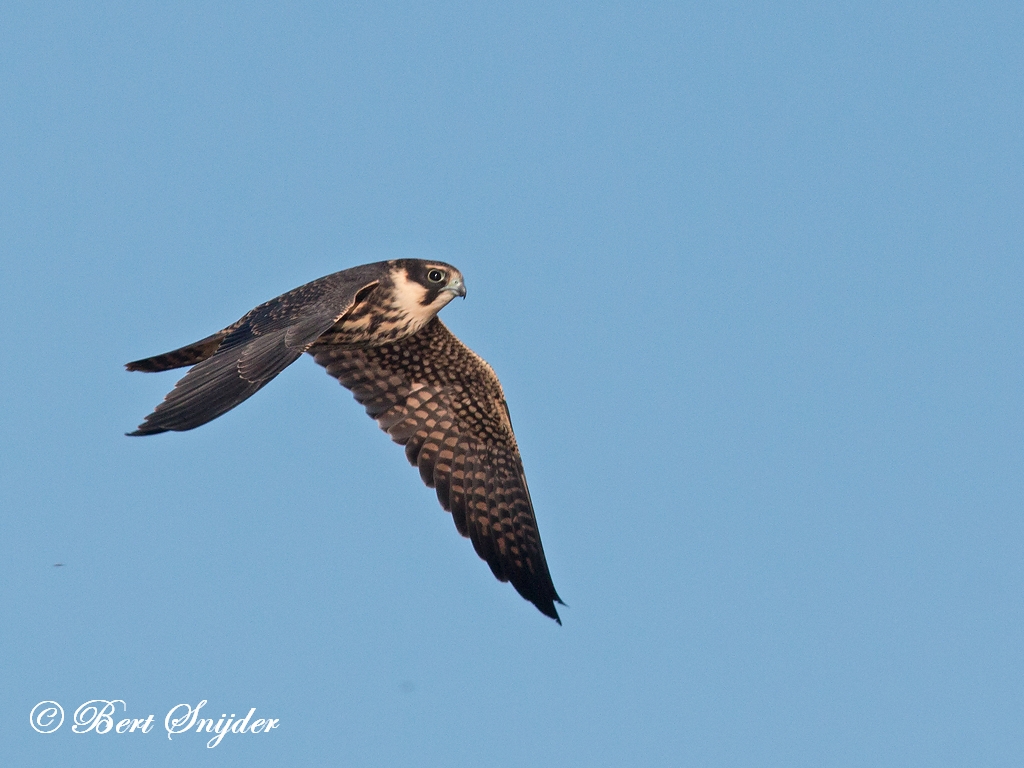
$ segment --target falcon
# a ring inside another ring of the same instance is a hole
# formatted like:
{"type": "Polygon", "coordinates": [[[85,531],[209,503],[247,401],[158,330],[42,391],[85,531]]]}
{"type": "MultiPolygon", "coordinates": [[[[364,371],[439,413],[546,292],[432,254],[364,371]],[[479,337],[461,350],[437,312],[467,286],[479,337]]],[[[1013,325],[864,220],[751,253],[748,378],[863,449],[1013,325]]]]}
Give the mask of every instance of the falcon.
{"type": "Polygon", "coordinates": [[[549,574],[520,455],[501,385],[492,368],[448,331],[436,314],[455,297],[467,295],[462,273],[447,263],[401,258],[359,266],[325,276],[257,306],[232,325],[186,347],[126,364],[128,371],[156,372],[188,366],[192,367],[131,436],[191,430],[217,418],[257,392],[304,353],[308,353],[351,393],[393,441],[405,447],[406,456],[428,487],[434,488],[441,506],[451,514],[458,532],[471,540],[476,551],[500,581],[510,582],[519,594],[561,625],[554,603],[561,603],[549,574]]]}

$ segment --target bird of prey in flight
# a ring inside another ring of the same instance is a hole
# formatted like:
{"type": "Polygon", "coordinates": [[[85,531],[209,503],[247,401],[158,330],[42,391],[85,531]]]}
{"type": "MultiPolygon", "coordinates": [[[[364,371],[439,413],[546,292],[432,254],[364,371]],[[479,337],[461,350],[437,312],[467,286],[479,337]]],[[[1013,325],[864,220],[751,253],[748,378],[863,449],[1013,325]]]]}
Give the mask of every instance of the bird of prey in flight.
{"type": "Polygon", "coordinates": [[[519,452],[502,389],[492,367],[460,342],[435,315],[456,296],[466,297],[463,277],[457,269],[443,262],[403,259],[361,265],[320,278],[256,307],[232,325],[186,347],[126,364],[128,371],[154,372],[193,366],[131,436],[190,430],[210,421],[249,398],[306,351],[346,388],[397,444],[404,445],[407,458],[453,518],[459,533],[468,538],[499,580],[508,582],[543,613],[561,623],[554,602],[560,602],[549,574],[519,452]]]}

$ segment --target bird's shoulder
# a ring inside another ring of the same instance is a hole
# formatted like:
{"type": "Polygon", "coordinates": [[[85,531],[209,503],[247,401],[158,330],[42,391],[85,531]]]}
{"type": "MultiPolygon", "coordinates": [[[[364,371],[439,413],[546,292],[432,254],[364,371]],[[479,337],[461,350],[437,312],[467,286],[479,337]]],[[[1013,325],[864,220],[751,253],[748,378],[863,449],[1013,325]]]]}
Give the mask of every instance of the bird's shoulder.
{"type": "Polygon", "coordinates": [[[356,302],[360,293],[389,278],[393,262],[383,261],[354,267],[324,276],[295,288],[255,307],[227,330],[232,332],[241,329],[259,335],[301,323],[308,318],[316,318],[320,324],[326,317],[335,319],[351,308],[356,302]]]}

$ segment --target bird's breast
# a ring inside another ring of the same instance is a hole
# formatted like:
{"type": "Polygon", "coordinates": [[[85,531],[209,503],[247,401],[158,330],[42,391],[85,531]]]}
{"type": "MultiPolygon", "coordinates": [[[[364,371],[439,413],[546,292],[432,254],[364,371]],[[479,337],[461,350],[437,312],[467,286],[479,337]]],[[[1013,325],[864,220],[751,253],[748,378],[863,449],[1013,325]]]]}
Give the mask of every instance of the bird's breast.
{"type": "Polygon", "coordinates": [[[403,307],[388,301],[372,301],[368,300],[356,305],[317,340],[317,344],[326,344],[353,347],[375,346],[399,340],[418,331],[432,315],[420,318],[420,313],[410,313],[403,307]]]}

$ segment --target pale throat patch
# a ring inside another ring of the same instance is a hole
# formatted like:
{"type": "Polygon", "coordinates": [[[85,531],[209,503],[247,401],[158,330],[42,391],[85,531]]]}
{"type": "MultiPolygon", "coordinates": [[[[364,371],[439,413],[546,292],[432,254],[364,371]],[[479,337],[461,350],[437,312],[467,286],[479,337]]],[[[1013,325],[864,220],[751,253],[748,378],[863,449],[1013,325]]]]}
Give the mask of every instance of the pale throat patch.
{"type": "Polygon", "coordinates": [[[395,306],[405,312],[416,328],[421,327],[454,298],[454,294],[449,291],[441,291],[432,304],[426,305],[421,303],[427,292],[427,288],[408,278],[406,271],[402,268],[394,277],[394,294],[395,306]]]}

